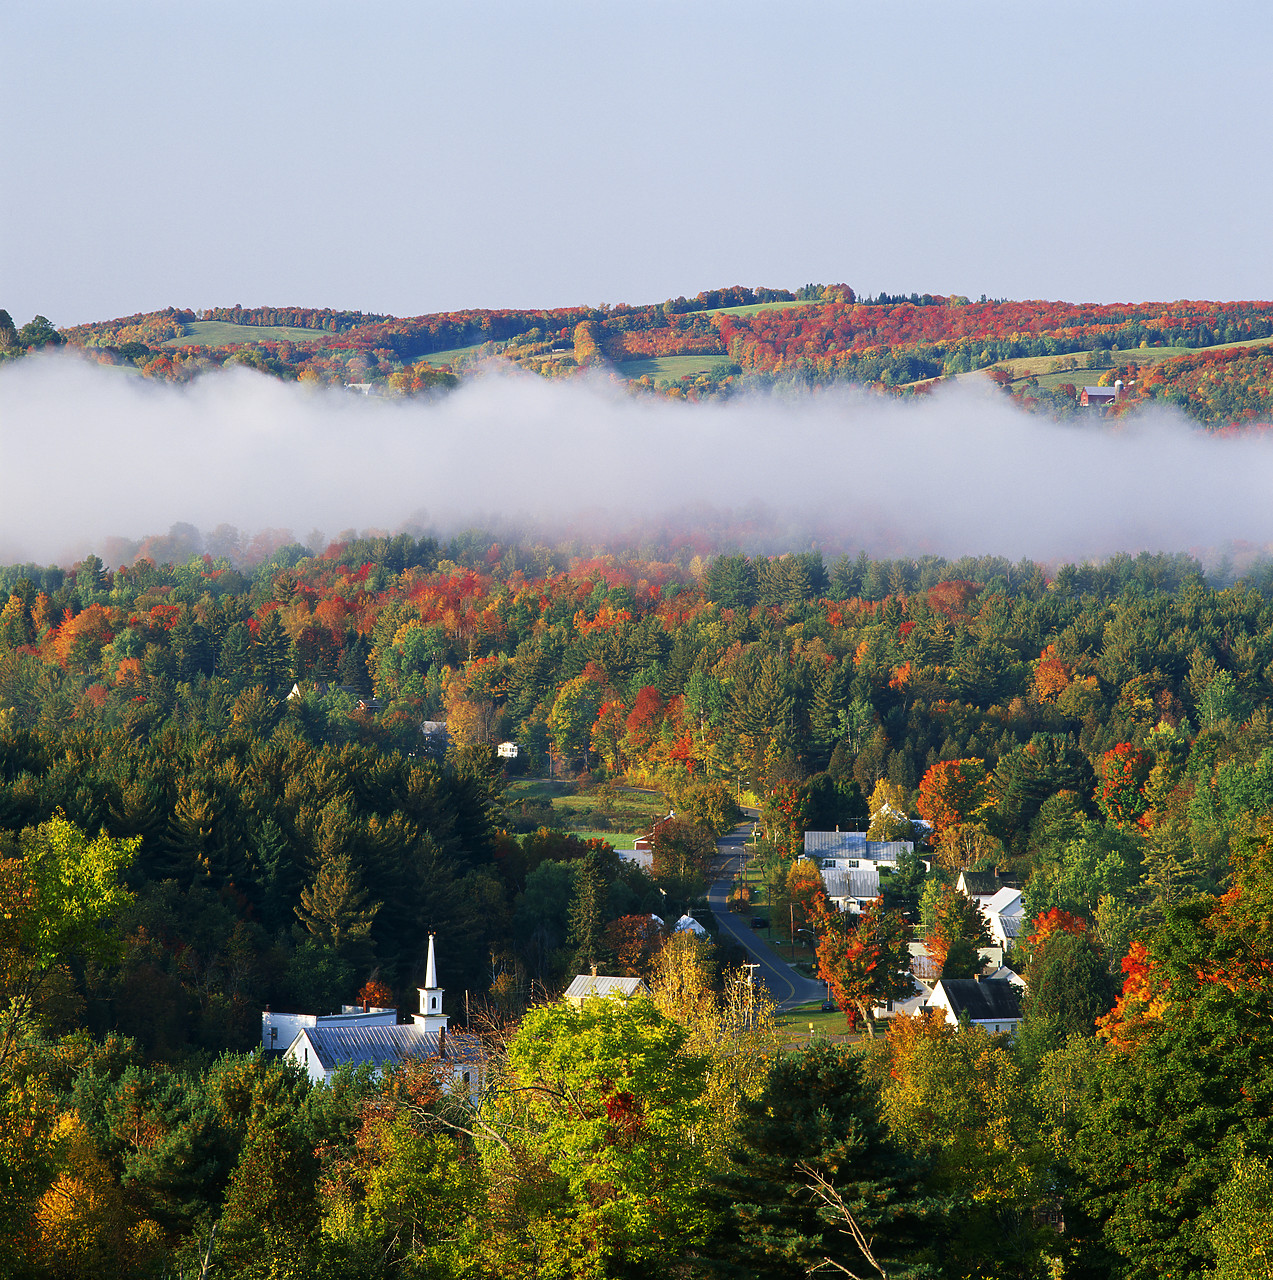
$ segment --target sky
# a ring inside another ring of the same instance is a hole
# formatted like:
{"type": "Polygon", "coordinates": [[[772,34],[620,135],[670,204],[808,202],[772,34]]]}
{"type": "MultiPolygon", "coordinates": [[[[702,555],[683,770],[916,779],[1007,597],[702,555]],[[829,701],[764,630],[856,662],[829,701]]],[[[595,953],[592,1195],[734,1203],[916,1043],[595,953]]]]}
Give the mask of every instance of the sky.
{"type": "Polygon", "coordinates": [[[298,305],[414,315],[445,309],[646,302],[731,284],[782,286],[847,282],[857,290],[1098,301],[1273,297],[1267,82],[1273,47],[1273,7],[1264,2],[980,3],[976,0],[678,3],[348,3],[44,0],[0,6],[0,77],[7,103],[0,139],[0,303],[20,325],[39,312],[60,326],[174,306],[298,305]]]}

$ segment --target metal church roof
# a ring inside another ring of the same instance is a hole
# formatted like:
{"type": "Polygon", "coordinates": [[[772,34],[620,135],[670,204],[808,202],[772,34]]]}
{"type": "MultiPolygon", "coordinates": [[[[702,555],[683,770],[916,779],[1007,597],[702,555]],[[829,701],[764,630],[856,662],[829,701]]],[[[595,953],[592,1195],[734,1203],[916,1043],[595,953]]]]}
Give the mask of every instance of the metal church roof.
{"type": "MultiPolygon", "coordinates": [[[[425,1031],[412,1024],[392,1026],[321,1026],[304,1030],[299,1035],[306,1037],[324,1070],[332,1070],[346,1063],[354,1066],[371,1065],[379,1069],[397,1064],[410,1057],[439,1058],[439,1034],[425,1031]]],[[[447,1034],[445,1038],[445,1061],[479,1062],[482,1057],[480,1042],[474,1036],[447,1034]]]]}

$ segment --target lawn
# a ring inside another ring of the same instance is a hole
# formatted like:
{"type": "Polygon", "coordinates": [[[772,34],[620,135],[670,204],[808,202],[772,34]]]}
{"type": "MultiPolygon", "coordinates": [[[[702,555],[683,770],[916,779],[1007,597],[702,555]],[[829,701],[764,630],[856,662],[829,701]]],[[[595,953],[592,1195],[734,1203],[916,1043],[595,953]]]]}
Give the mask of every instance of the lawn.
{"type": "Polygon", "coordinates": [[[615,366],[624,377],[635,380],[648,375],[655,381],[677,381],[686,374],[693,375],[715,371],[733,363],[727,354],[698,354],[640,358],[620,362],[615,366]]]}
{"type": "Polygon", "coordinates": [[[411,364],[426,363],[435,367],[442,367],[473,356],[484,347],[489,347],[490,344],[483,342],[460,347],[422,354],[413,358],[411,364]]]}
{"type": "Polygon", "coordinates": [[[832,1038],[839,1041],[863,1039],[862,1032],[849,1033],[845,1016],[839,1009],[824,1013],[819,1003],[811,1003],[778,1013],[775,1019],[775,1024],[784,1043],[797,1047],[807,1044],[813,1039],[832,1038]]]}
{"type": "Polygon", "coordinates": [[[814,305],[827,305],[821,301],[809,300],[792,300],[790,301],[775,301],[711,309],[706,311],[692,314],[723,314],[745,316],[772,309],[784,309],[814,305]]]}
{"type": "MultiPolygon", "coordinates": [[[[1052,372],[1051,367],[1056,360],[1065,360],[1067,356],[1020,357],[998,361],[995,365],[955,376],[958,380],[987,376],[991,367],[1011,372],[1014,386],[1024,381],[1032,374],[1037,376],[1040,390],[1051,391],[1068,382],[1078,388],[1096,384],[1105,370],[1124,364],[1150,365],[1190,353],[1267,345],[1273,342],[1273,338],[1262,338],[1201,348],[1174,346],[1152,347],[1102,351],[1099,366],[1092,368],[1087,367],[1089,352],[1067,353],[1077,361],[1079,367],[1052,372]]],[[[907,386],[921,386],[935,379],[922,379],[907,386]]]]}
{"type": "Polygon", "coordinates": [[[609,843],[617,850],[631,851],[634,847],[635,841],[643,832],[619,832],[603,830],[576,829],[572,827],[570,832],[581,839],[600,839],[609,843]]]}
{"type": "Polygon", "coordinates": [[[611,792],[601,787],[579,788],[576,783],[545,779],[520,779],[509,784],[504,797],[512,828],[516,830],[533,830],[542,825],[572,832],[583,837],[597,837],[607,839],[625,848],[631,848],[637,835],[642,834],[658,819],[668,813],[667,799],[659,792],[627,787],[615,787],[611,792]]]}
{"type": "Polygon", "coordinates": [[[1062,384],[1071,383],[1077,388],[1096,384],[1102,372],[1115,366],[1128,364],[1151,365],[1176,357],[1194,353],[1266,345],[1273,342],[1273,338],[1264,338],[1200,348],[1177,346],[1151,347],[1101,352],[1101,364],[1095,368],[1086,368],[1088,352],[1071,353],[1079,363],[1080,368],[1050,372],[1053,361],[1066,357],[1027,357],[1001,361],[995,367],[1011,371],[1015,385],[1035,373],[1041,390],[1054,390],[1062,384]]]}
{"type": "Polygon", "coordinates": [[[286,341],[298,343],[316,343],[328,340],[333,336],[322,330],[292,327],[243,325],[219,321],[195,321],[186,325],[184,336],[166,341],[163,346],[169,348],[197,345],[211,347],[266,341],[286,341]]]}

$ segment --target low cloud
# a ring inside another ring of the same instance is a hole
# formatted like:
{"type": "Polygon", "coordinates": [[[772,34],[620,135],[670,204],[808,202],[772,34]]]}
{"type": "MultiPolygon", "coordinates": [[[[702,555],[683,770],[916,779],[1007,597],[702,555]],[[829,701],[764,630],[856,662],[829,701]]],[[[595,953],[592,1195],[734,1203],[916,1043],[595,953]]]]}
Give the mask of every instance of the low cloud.
{"type": "Polygon", "coordinates": [[[1139,550],[1198,550],[1232,542],[1273,543],[1273,437],[1211,437],[1168,413],[1149,413],[1115,426],[1093,418],[1062,425],[1022,412],[988,386],[962,383],[930,398],[898,401],[846,389],[796,397],[758,394],[696,405],[633,396],[604,380],[554,382],[512,372],[489,372],[434,400],[383,400],[283,383],[240,368],[209,374],[185,386],[155,384],[60,353],[0,368],[0,561],[64,559],[117,537],[136,540],[182,521],[206,530],[226,522],[246,531],[287,526],[298,536],[354,528],[534,526],[593,538],[698,531],[714,542],[760,549],[810,545],[893,554],[1000,554],[1051,561],[1139,550]]]}

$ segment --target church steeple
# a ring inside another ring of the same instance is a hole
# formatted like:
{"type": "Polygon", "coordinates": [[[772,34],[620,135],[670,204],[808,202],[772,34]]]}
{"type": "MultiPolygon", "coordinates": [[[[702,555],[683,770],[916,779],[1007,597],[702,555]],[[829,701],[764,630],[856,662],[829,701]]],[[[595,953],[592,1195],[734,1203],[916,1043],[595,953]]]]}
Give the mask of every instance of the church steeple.
{"type": "Polygon", "coordinates": [[[436,1033],[447,1028],[449,1018],[442,1011],[443,988],[438,987],[435,951],[435,935],[430,933],[424,986],[418,988],[420,995],[420,1012],[413,1015],[413,1023],[427,1033],[436,1033]]]}

